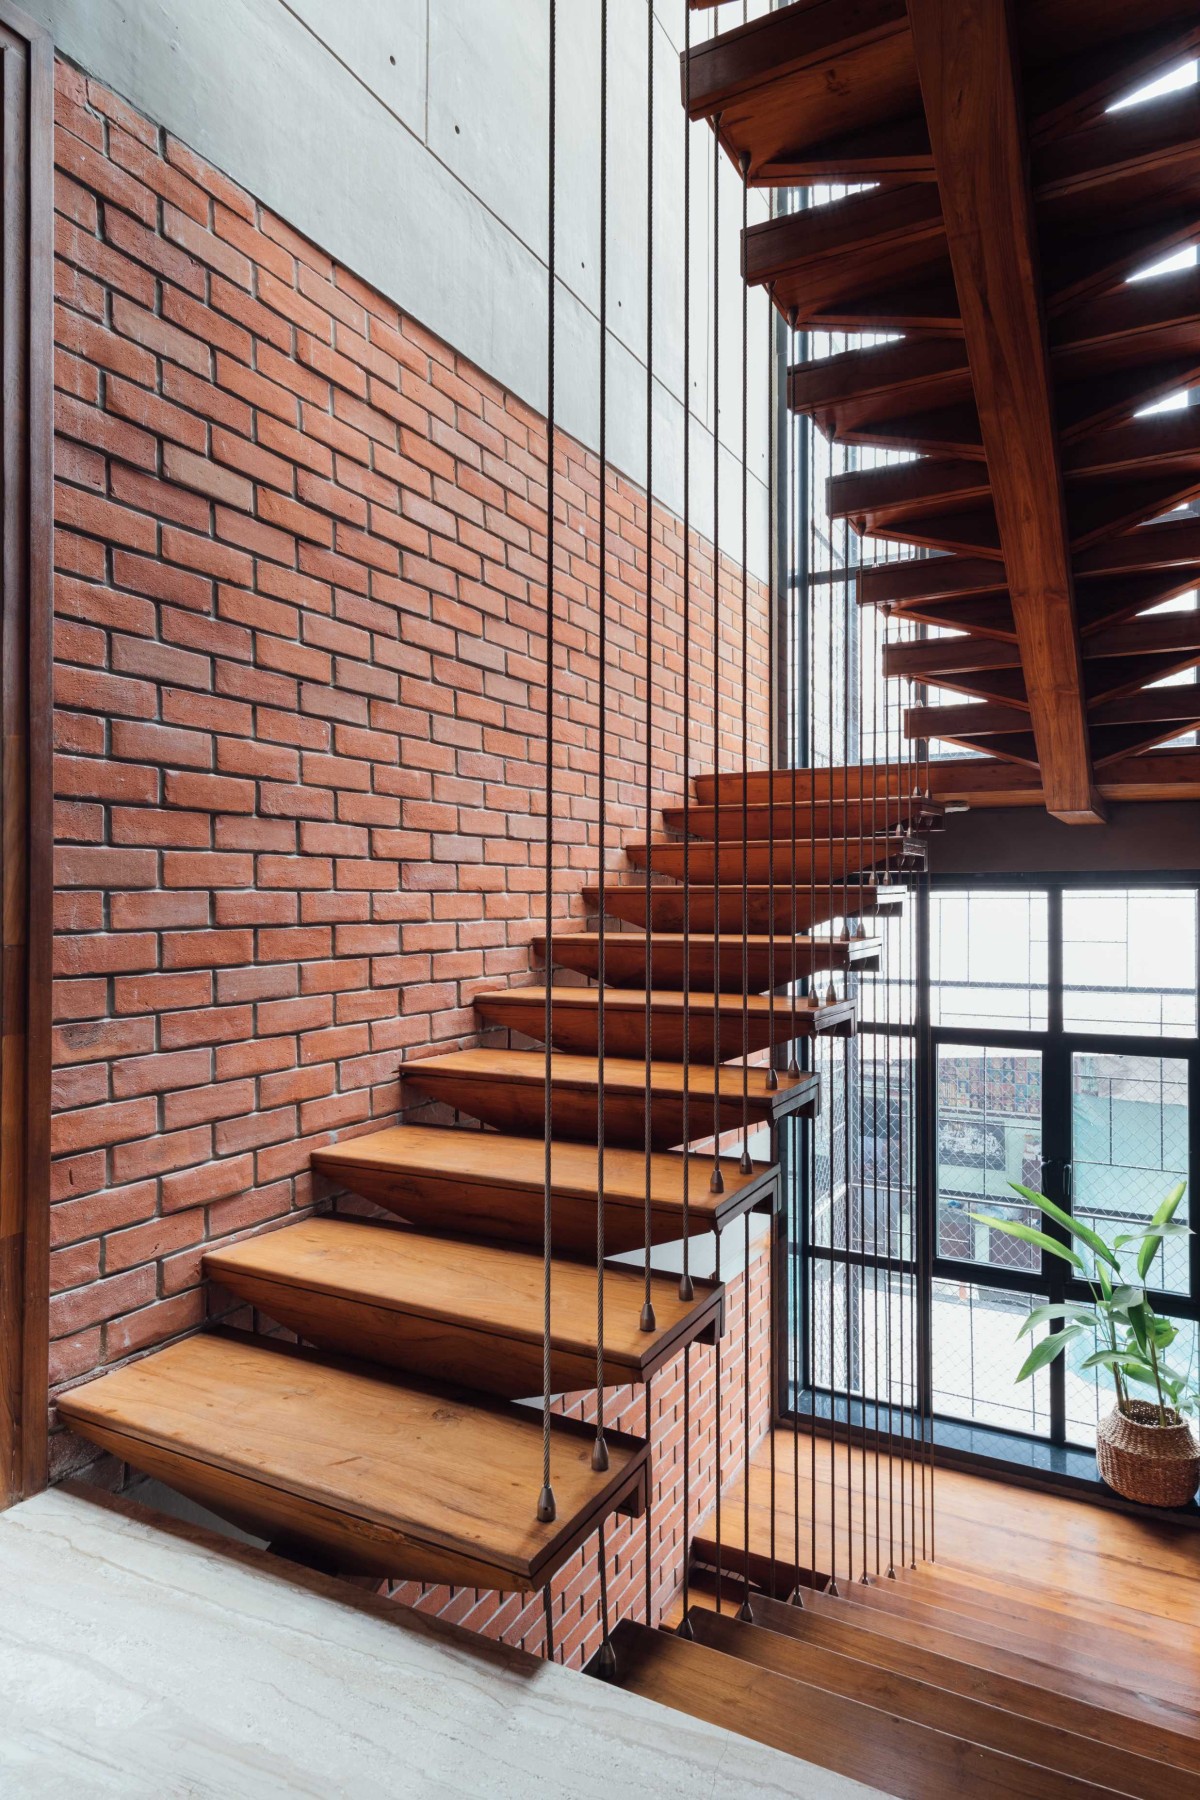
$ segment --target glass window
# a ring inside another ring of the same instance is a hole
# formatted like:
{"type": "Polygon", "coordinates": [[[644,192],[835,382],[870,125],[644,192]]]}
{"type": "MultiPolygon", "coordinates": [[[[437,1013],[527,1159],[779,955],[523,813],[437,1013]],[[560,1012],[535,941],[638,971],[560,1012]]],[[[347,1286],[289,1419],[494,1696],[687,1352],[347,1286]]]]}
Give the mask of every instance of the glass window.
{"type": "Polygon", "coordinates": [[[970,1217],[976,1211],[1027,1224],[1036,1224],[1036,1211],[1012,1192],[1011,1181],[1041,1188],[1042,1059],[1039,1052],[958,1045],[938,1046],[936,1112],[937,1254],[948,1259],[1040,1274],[1039,1249],[970,1217]]]}
{"type": "Polygon", "coordinates": [[[858,974],[856,978],[859,1019],[862,1024],[910,1024],[915,1020],[916,1006],[913,932],[911,926],[911,902],[907,900],[903,908],[884,911],[863,921],[868,937],[881,940],[879,969],[858,974]]]}
{"type": "Polygon", "coordinates": [[[1047,1027],[1047,896],[1045,891],[935,890],[931,897],[930,944],[930,999],[932,1024],[949,1028],[1043,1030],[1047,1027]]]}
{"type": "MultiPolygon", "coordinates": [[[[1098,1228],[1106,1238],[1144,1226],[1168,1191],[1188,1174],[1188,1067],[1183,1060],[1121,1054],[1076,1052],[1072,1057],[1072,1205],[1080,1221],[1098,1228]]],[[[1167,1238],[1148,1272],[1151,1285],[1166,1292],[1189,1292],[1189,1248],[1187,1238],[1167,1238]]],[[[1187,1223],[1188,1196],[1176,1218],[1187,1223]]]]}
{"type": "Polygon", "coordinates": [[[1063,1020],[1065,1030],[1170,1037],[1193,1036],[1196,1032],[1196,894],[1194,890],[1067,890],[1063,896],[1063,1020]]]}
{"type": "Polygon", "coordinates": [[[863,1397],[894,1408],[912,1407],[915,1393],[914,1282],[908,1274],[830,1264],[819,1260],[813,1262],[809,1298],[812,1322],[812,1371],[815,1387],[828,1390],[831,1367],[836,1391],[863,1397]]]}
{"type": "Polygon", "coordinates": [[[1027,1352],[1027,1340],[1017,1341],[1022,1322],[1032,1308],[1045,1302],[1046,1296],[945,1280],[934,1280],[932,1300],[934,1407],[937,1414],[1017,1432],[1046,1437],[1050,1428],[1050,1377],[1044,1369],[1019,1385],[1015,1378],[1027,1352]]]}

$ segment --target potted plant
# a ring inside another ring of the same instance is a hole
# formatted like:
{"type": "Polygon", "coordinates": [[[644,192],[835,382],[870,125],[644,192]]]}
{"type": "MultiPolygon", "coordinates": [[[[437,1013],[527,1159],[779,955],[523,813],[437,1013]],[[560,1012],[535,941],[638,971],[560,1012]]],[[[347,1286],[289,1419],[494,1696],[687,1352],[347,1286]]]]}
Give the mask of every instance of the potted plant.
{"type": "Polygon", "coordinates": [[[1081,1362],[1081,1369],[1105,1368],[1112,1377],[1117,1404],[1098,1429],[1097,1460],[1100,1477],[1121,1496],[1149,1505],[1175,1507],[1189,1504],[1200,1484],[1200,1450],[1187,1422],[1200,1405],[1190,1356],[1185,1371],[1176,1367],[1169,1357],[1179,1329],[1152,1308],[1146,1293],[1146,1277],[1159,1247],[1170,1237],[1190,1235],[1188,1227],[1174,1219],[1187,1184],[1180,1182],[1163,1200],[1144,1229],[1115,1235],[1110,1242],[1045,1196],[1016,1182],[1009,1185],[1073,1241],[1091,1251],[1091,1270],[1072,1243],[1025,1223],[972,1212],[971,1218],[1028,1243],[1069,1264],[1091,1291],[1091,1302],[1068,1300],[1032,1308],[1017,1337],[1027,1337],[1043,1324],[1051,1328],[1031,1349],[1016,1379],[1025,1381],[1089,1333],[1099,1346],[1081,1362]]]}

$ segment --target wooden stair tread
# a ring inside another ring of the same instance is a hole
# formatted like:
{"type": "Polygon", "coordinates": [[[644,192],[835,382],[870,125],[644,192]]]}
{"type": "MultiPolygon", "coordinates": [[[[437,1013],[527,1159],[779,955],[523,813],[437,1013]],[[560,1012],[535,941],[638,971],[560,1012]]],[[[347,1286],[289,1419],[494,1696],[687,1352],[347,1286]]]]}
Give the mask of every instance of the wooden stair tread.
{"type": "MultiPolygon", "coordinates": [[[[943,1602],[934,1596],[927,1599],[913,1593],[906,1578],[898,1583],[867,1587],[856,1586],[851,1602],[868,1610],[880,1610],[952,1632],[968,1634],[982,1642],[1034,1656],[1061,1655],[1071,1659],[1080,1643],[1080,1632],[1075,1622],[1045,1607],[1032,1607],[1021,1597],[1014,1595],[1010,1605],[1000,1610],[971,1605],[965,1598],[949,1597],[943,1602]]],[[[1099,1641],[1088,1633],[1088,1663],[1107,1669],[1114,1681],[1146,1650],[1114,1623],[1099,1641]]]]}
{"type": "MultiPolygon", "coordinates": [[[[795,843],[808,849],[815,841],[818,848],[829,839],[830,832],[857,843],[860,819],[865,827],[867,841],[891,834],[899,822],[912,831],[941,821],[949,809],[947,803],[921,795],[898,798],[893,796],[889,806],[864,783],[864,794],[848,793],[844,800],[796,799],[795,843]]],[[[741,795],[722,803],[718,814],[716,806],[702,803],[664,809],[661,819],[666,830],[682,833],[686,830],[693,839],[712,842],[719,823],[722,840],[743,841],[741,795]]],[[[745,837],[751,842],[768,838],[784,842],[789,858],[792,826],[791,808],[780,805],[772,808],[747,801],[748,828],[745,837]]]]}
{"type": "Polygon", "coordinates": [[[982,1635],[992,1628],[1026,1634],[1042,1645],[1052,1644],[1061,1633],[1072,1636],[1081,1629],[1104,1629],[1116,1649],[1116,1662],[1148,1649],[1157,1621],[1118,1607],[1094,1605],[1089,1619],[1085,1597],[1079,1597],[1078,1612],[1071,1596],[1064,1595],[1060,1603],[1048,1590],[1017,1584],[996,1585],[991,1593],[969,1581],[943,1580],[940,1566],[932,1563],[907,1572],[894,1591],[888,1588],[888,1603],[920,1617],[944,1615],[978,1624],[982,1635]]]}
{"type": "MultiPolygon", "coordinates": [[[[692,990],[688,992],[652,989],[649,997],[653,1009],[663,1014],[708,1011],[718,1002],[721,1011],[742,1013],[743,996],[692,990]]],[[[559,985],[552,988],[554,1005],[592,1013],[599,1010],[601,990],[596,987],[559,985]]],[[[522,986],[479,992],[474,999],[500,1009],[510,1004],[544,1003],[545,988],[522,986]]],[[[604,991],[605,1012],[645,1012],[646,992],[616,988],[604,991]]],[[[745,1009],[754,1017],[769,1017],[786,1009],[765,995],[752,994],[745,996],[745,1009]]],[[[843,1001],[816,1009],[818,1019],[843,1017],[851,1002],[843,1001]]]]}
{"type": "Polygon", "coordinates": [[[1104,1704],[1104,1695],[1117,1716],[1133,1713],[1153,1726],[1187,1737],[1200,1735],[1194,1717],[1181,1707],[1154,1694],[1140,1693],[1129,1684],[1129,1670],[1124,1680],[1109,1669],[1106,1662],[1090,1667],[1076,1667],[1048,1651],[1039,1657],[1036,1645],[1025,1639],[1016,1645],[1002,1645],[978,1637],[963,1620],[955,1630],[949,1623],[927,1624],[886,1609],[858,1605],[852,1597],[805,1593],[805,1603],[817,1616],[827,1616],[891,1638],[903,1645],[927,1649],[960,1662],[1044,1685],[1049,1689],[1092,1704],[1104,1704]]]}
{"type": "MultiPolygon", "coordinates": [[[[907,897],[908,889],[898,884],[849,881],[844,883],[839,879],[834,882],[834,898],[880,910],[894,910],[902,907],[907,897]]],[[[723,917],[728,906],[730,919],[735,917],[733,910],[735,903],[740,907],[743,888],[741,883],[721,882],[717,889],[723,917]]],[[[609,882],[605,888],[606,900],[624,894],[645,896],[645,882],[626,879],[619,882],[609,882]]],[[[750,899],[781,895],[783,884],[777,879],[774,883],[752,882],[747,885],[750,899]]],[[[598,902],[600,894],[599,886],[591,885],[582,889],[585,900],[598,902]]],[[[692,894],[693,906],[714,891],[709,883],[692,894]]],[[[651,894],[680,894],[679,888],[660,885],[651,887],[651,894]]],[[[805,881],[803,888],[806,895],[809,884],[805,881]]]]}
{"type": "MultiPolygon", "coordinates": [[[[756,1593],[752,1600],[756,1626],[772,1634],[859,1661],[872,1670],[890,1670],[1051,1728],[1089,1738],[1117,1753],[1128,1752],[1152,1767],[1164,1764],[1172,1775],[1185,1770],[1194,1787],[1200,1774],[1200,1745],[1186,1737],[1122,1712],[1120,1692],[1097,1682],[1094,1699],[1076,1698],[1044,1684],[1042,1664],[1011,1659],[1021,1674],[989,1669],[914,1643],[891,1637],[838,1616],[835,1608],[821,1614],[807,1604],[800,1607],[756,1593]]],[[[713,1596],[693,1591],[693,1629],[701,1612],[714,1610],[713,1596]]],[[[731,1601],[723,1600],[722,1612],[732,1618],[740,1602],[736,1591],[731,1601]]]]}
{"type": "MultiPolygon", "coordinates": [[[[647,990],[608,985],[604,986],[554,985],[550,1037],[557,1050],[579,1054],[598,1053],[602,1020],[607,1054],[621,1058],[645,1060],[648,1046],[656,1059],[713,1064],[749,1057],[796,1039],[828,1034],[851,1036],[856,1030],[857,1004],[849,998],[792,1008],[774,997],[749,993],[651,990],[647,1027],[647,990]]],[[[540,1043],[546,1039],[545,989],[525,986],[475,994],[474,1004],[482,1020],[540,1043]]]]}
{"type": "MultiPolygon", "coordinates": [[[[786,955],[794,942],[797,951],[814,952],[819,956],[841,957],[844,962],[862,960],[879,953],[881,941],[878,937],[843,939],[835,934],[798,935],[795,939],[762,933],[748,933],[744,941],[741,935],[723,934],[718,938],[722,951],[732,957],[740,953],[743,942],[753,951],[764,951],[772,947],[779,955],[786,955]]],[[[606,949],[642,947],[649,943],[654,951],[682,948],[686,942],[682,932],[652,932],[648,938],[640,931],[606,933],[606,949]]],[[[563,931],[555,933],[552,941],[556,951],[562,947],[598,946],[601,933],[593,931],[563,931]]],[[[692,931],[690,947],[696,952],[712,942],[711,934],[702,934],[692,931]]],[[[548,940],[543,936],[533,939],[535,947],[542,949],[548,940]]]]}
{"type": "MultiPolygon", "coordinates": [[[[447,1327],[472,1341],[473,1357],[462,1362],[477,1374],[470,1384],[492,1389],[507,1351],[521,1369],[540,1377],[543,1331],[543,1258],[537,1251],[322,1215],[207,1253],[204,1271],[293,1329],[317,1295],[329,1301],[329,1314],[352,1336],[352,1309],[365,1308],[383,1320],[383,1332],[357,1352],[407,1368],[405,1336],[393,1339],[396,1355],[387,1355],[386,1325],[447,1327]],[[499,1351],[497,1369],[487,1363],[499,1351]],[[272,1298],[285,1312],[272,1312],[272,1298]]],[[[687,1341],[712,1328],[721,1315],[722,1289],[699,1281],[693,1302],[680,1301],[677,1276],[652,1275],[651,1296],[657,1324],[651,1333],[640,1329],[644,1287],[642,1270],[609,1263],[604,1274],[606,1382],[641,1381],[687,1341]]],[[[552,1350],[565,1366],[583,1365],[585,1380],[594,1375],[597,1340],[596,1268],[581,1261],[552,1258],[552,1350]]],[[[468,1378],[446,1368],[447,1332],[434,1329],[417,1342],[442,1360],[445,1379],[468,1378]]],[[[324,1346],[327,1340],[317,1330],[301,1333],[324,1346]]],[[[536,1390],[517,1382],[512,1397],[536,1390]]],[[[334,1344],[353,1353],[354,1344],[334,1344]]]]}
{"type": "MultiPolygon", "coordinates": [[[[745,893],[748,929],[757,936],[769,933],[772,918],[777,933],[788,932],[794,920],[801,929],[827,924],[831,918],[858,918],[902,909],[908,890],[900,885],[835,881],[832,897],[827,883],[797,882],[794,891],[789,877],[772,883],[750,882],[745,893]]],[[[742,885],[720,884],[715,901],[712,885],[693,882],[686,899],[692,937],[696,939],[706,932],[711,937],[715,918],[726,933],[741,924],[743,900],[742,885]]],[[[646,924],[647,894],[645,882],[627,881],[605,885],[602,909],[607,916],[639,927],[646,924]]],[[[649,894],[650,927],[682,932],[686,891],[671,880],[652,883],[649,894]]],[[[583,888],[584,902],[592,913],[601,911],[600,890],[594,886],[583,888]]]]}
{"type": "MultiPolygon", "coordinates": [[[[470,1079],[543,1084],[545,1060],[543,1053],[482,1048],[457,1051],[404,1063],[404,1078],[416,1080],[437,1071],[458,1074],[470,1079]]],[[[687,1069],[681,1064],[653,1061],[650,1066],[651,1093],[680,1095],[686,1090],[711,1097],[715,1087],[724,1095],[742,1096],[741,1066],[693,1064],[687,1069]]],[[[818,1078],[809,1072],[795,1078],[780,1074],[778,1093],[768,1092],[766,1068],[753,1066],[749,1069],[751,1097],[774,1106],[812,1095],[818,1078]]],[[[551,1059],[552,1081],[564,1086],[593,1093],[598,1085],[598,1060],[593,1057],[554,1053],[551,1059]]],[[[606,1058],[604,1083],[610,1092],[644,1093],[646,1078],[644,1059],[606,1058]]]]}
{"type": "MultiPolygon", "coordinates": [[[[456,1224],[476,1235],[542,1244],[544,1150],[541,1138],[491,1130],[467,1131],[432,1125],[402,1125],[348,1139],[314,1153],[312,1166],[327,1178],[415,1222],[444,1231],[456,1224]]],[[[747,1210],[773,1205],[775,1167],[758,1163],[750,1175],[741,1175],[737,1157],[721,1157],[722,1193],[710,1193],[711,1157],[663,1150],[650,1156],[652,1242],[661,1243],[682,1238],[685,1181],[687,1186],[689,1235],[714,1230],[747,1210]]],[[[554,1243],[561,1249],[594,1256],[596,1233],[597,1160],[595,1146],[556,1138],[551,1157],[554,1243]]],[[[612,1145],[605,1153],[606,1238],[613,1253],[644,1247],[645,1152],[612,1145]]]]}
{"type": "MultiPolygon", "coordinates": [[[[1133,1636],[1144,1635],[1157,1643],[1162,1643],[1163,1621],[1159,1615],[1113,1601],[1029,1581],[1012,1574],[1001,1579],[944,1561],[920,1565],[906,1577],[906,1587],[938,1604],[954,1608],[1003,1613],[1017,1608],[1040,1622],[1047,1612],[1055,1619],[1068,1619],[1081,1628],[1121,1632],[1133,1636]]],[[[1200,1620],[1192,1632],[1196,1656],[1200,1660],[1200,1620]]],[[[1187,1631],[1176,1623],[1171,1627],[1174,1632],[1187,1631]]]]}
{"type": "Polygon", "coordinates": [[[436,1384],[401,1381],[373,1368],[239,1332],[196,1335],[61,1396],[60,1411],[75,1429],[149,1473],[158,1474],[235,1519],[251,1519],[265,1536],[291,1536],[326,1547],[346,1563],[373,1572],[522,1589],[540,1585],[616,1505],[641,1507],[647,1454],[639,1440],[609,1434],[610,1469],[601,1476],[591,1471],[592,1430],[555,1419],[553,1477],[559,1516],[550,1525],[537,1522],[536,1502],[542,1479],[542,1424],[535,1413],[436,1384]]]}
{"type": "MultiPolygon", "coordinates": [[[[680,990],[687,974],[690,993],[711,992],[714,973],[725,993],[740,996],[743,990],[743,939],[722,933],[714,956],[712,933],[652,931],[609,929],[604,934],[606,980],[610,986],[644,988],[648,958],[652,978],[680,990]]],[[[744,960],[749,990],[755,993],[786,987],[795,978],[851,968],[870,970],[877,966],[883,948],[879,937],[854,936],[846,939],[838,933],[791,937],[790,927],[785,933],[746,935],[744,960]]],[[[553,935],[552,964],[598,979],[600,932],[566,931],[553,935]]],[[[533,939],[534,952],[545,960],[548,940],[543,937],[533,939]]]]}
{"type": "Polygon", "coordinates": [[[1034,1800],[1068,1800],[1115,1790],[1074,1780],[1024,1760],[990,1751],[954,1733],[912,1723],[883,1708],[847,1698],[703,1645],[624,1619],[613,1633],[619,1684],[627,1690],[879,1788],[903,1800],[956,1800],[963,1794],[992,1797],[1022,1795],[1034,1800]]]}
{"type": "MultiPolygon", "coordinates": [[[[644,1057],[606,1056],[603,1081],[606,1142],[631,1145],[645,1142],[648,1100],[651,1148],[675,1149],[688,1131],[691,1141],[740,1129],[744,1119],[754,1127],[796,1111],[811,1111],[816,1105],[820,1084],[816,1073],[779,1074],[773,1087],[768,1085],[769,1070],[760,1065],[651,1062],[648,1068],[644,1057]]],[[[408,1062],[403,1067],[404,1080],[418,1091],[496,1127],[543,1135],[546,1058],[542,1051],[471,1049],[408,1062]]],[[[549,1059],[555,1135],[596,1141],[600,1072],[599,1057],[555,1050],[549,1059]]]]}
{"type": "Polygon", "coordinates": [[[1196,1800],[1200,1783],[1163,1762],[1150,1760],[1059,1724],[1048,1725],[1036,1717],[938,1685],[926,1671],[890,1669],[770,1628],[765,1621],[746,1622],[697,1607],[689,1616],[696,1642],[848,1699],[863,1701],[912,1722],[951,1732],[981,1746],[1085,1782],[1147,1800],[1159,1800],[1168,1781],[1181,1799],[1196,1800]]]}
{"type": "MultiPolygon", "coordinates": [[[[686,844],[678,840],[626,844],[623,851],[634,868],[644,868],[682,880],[686,866],[691,883],[711,885],[715,872],[720,882],[732,885],[740,897],[742,870],[749,871],[749,885],[768,885],[773,869],[776,886],[791,880],[794,867],[797,881],[810,886],[814,871],[819,885],[823,873],[828,887],[831,872],[835,883],[862,870],[901,862],[915,841],[890,835],[860,840],[856,837],[820,841],[813,851],[806,839],[794,844],[784,839],[722,840],[719,845],[712,840],[694,839],[686,844]]],[[[733,912],[730,918],[739,919],[741,914],[733,912]]]]}

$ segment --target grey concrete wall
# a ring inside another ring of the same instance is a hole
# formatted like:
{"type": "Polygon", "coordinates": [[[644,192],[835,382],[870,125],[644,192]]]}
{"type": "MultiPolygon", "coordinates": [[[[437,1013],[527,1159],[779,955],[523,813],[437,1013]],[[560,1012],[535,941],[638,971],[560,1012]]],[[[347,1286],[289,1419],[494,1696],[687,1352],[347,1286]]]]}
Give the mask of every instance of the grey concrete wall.
{"type": "MultiPolygon", "coordinates": [[[[540,411],[545,405],[547,78],[547,0],[26,0],[26,9],[50,29],[60,50],[202,154],[323,248],[540,411]]],[[[559,0],[560,66],[558,409],[562,425],[594,449],[598,438],[599,0],[559,0]]],[[[609,454],[634,481],[644,482],[646,315],[646,0],[610,0],[609,454]]],[[[672,510],[683,510],[683,132],[679,69],[686,0],[656,0],[656,110],[655,491],[672,510]]],[[[709,131],[693,130],[692,517],[711,533],[713,394],[711,245],[713,164],[709,131]]],[[[719,435],[722,447],[721,542],[735,556],[741,544],[741,291],[737,247],[742,197],[736,173],[722,158],[719,435]]],[[[759,574],[767,563],[768,308],[756,294],[749,306],[749,559],[759,574]]],[[[712,12],[693,17],[696,38],[715,28],[712,12]]],[[[767,216],[764,196],[753,195],[751,219],[767,216]]],[[[725,29],[743,8],[726,5],[725,29]]]]}

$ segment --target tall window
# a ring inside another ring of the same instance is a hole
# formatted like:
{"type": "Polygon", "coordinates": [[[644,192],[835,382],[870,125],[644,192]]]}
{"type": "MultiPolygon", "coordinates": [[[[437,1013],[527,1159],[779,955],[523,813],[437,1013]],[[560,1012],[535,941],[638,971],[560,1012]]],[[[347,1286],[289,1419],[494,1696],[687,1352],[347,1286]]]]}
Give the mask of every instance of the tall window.
{"type": "MultiPolygon", "coordinates": [[[[1030,1382],[1015,1382],[1024,1351],[1015,1341],[1023,1316],[1048,1300],[1089,1296],[1064,1263],[981,1222],[977,1215],[1044,1223],[1011,1184],[1037,1188],[1107,1235],[1138,1231],[1174,1182],[1200,1177],[1200,1054],[1197,949],[1200,892],[1195,884],[1103,886],[1093,878],[1024,885],[931,885],[916,923],[920,985],[893,951],[887,994],[879,975],[858,982],[863,1034],[856,1042],[857,1100],[863,1117],[807,1171],[814,1203],[807,1256],[816,1348],[793,1395],[798,1412],[820,1406],[831,1357],[839,1391],[849,1366],[851,1393],[895,1407],[908,1403],[916,1380],[927,1382],[941,1439],[985,1450],[1002,1431],[1007,1455],[1038,1443],[1088,1448],[1113,1396],[1104,1373],[1081,1366],[1095,1346],[1085,1339],[1030,1382]],[[871,1349],[883,1332],[875,1297],[920,1278],[909,1252],[914,1208],[923,1208],[929,1254],[916,1348],[905,1371],[879,1383],[871,1349]],[[883,1216],[875,1205],[874,1172],[901,1144],[906,1173],[883,1216]],[[917,1058],[916,1117],[896,1103],[904,1058],[917,1058]],[[852,1279],[828,1280],[828,1269],[854,1264],[852,1279]]],[[[1196,1368],[1200,1311],[1199,1237],[1169,1239],[1149,1271],[1153,1303],[1180,1325],[1173,1363],[1196,1368]]],[[[1200,1222],[1200,1205],[1189,1188],[1180,1217],[1200,1222]]],[[[793,1325],[804,1331],[804,1307],[795,1306],[793,1325]]]]}

